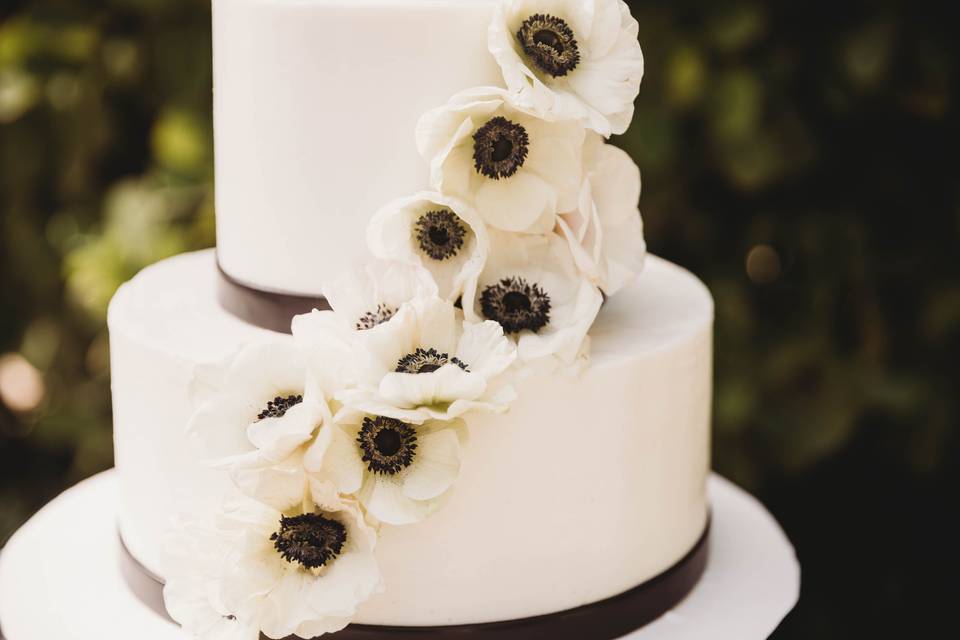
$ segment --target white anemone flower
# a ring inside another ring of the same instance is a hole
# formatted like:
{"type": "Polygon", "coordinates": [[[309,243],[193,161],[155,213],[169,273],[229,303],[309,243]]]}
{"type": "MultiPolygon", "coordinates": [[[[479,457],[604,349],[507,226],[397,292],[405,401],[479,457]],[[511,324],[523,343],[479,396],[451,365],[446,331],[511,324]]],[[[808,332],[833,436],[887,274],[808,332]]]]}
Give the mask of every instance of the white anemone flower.
{"type": "Polygon", "coordinates": [[[426,269],[432,276],[438,288],[440,296],[448,300],[455,300],[461,296],[465,287],[475,281],[485,262],[489,244],[485,226],[471,207],[462,202],[435,192],[421,192],[414,195],[398,199],[381,208],[372,218],[367,231],[368,246],[376,258],[396,261],[426,269]]]}
{"type": "Polygon", "coordinates": [[[331,427],[324,428],[318,439],[322,446],[314,447],[304,463],[315,477],[329,482],[341,492],[356,495],[372,517],[386,524],[403,525],[421,521],[436,511],[459,475],[462,443],[467,435],[465,423],[458,419],[447,421],[428,420],[421,424],[408,423],[394,418],[344,410],[331,427]]]}
{"type": "Polygon", "coordinates": [[[576,207],[582,175],[581,164],[584,129],[575,121],[547,121],[511,104],[509,94],[501,88],[482,87],[458,93],[445,105],[426,113],[417,124],[417,146],[422,156],[430,162],[432,187],[440,192],[469,203],[488,225],[502,230],[518,232],[547,232],[555,226],[556,211],[576,207]]]}
{"type": "Polygon", "coordinates": [[[508,372],[516,357],[515,348],[496,322],[466,323],[454,303],[434,297],[414,300],[404,306],[388,321],[369,331],[347,333],[335,328],[343,326],[332,311],[319,311],[295,317],[293,321],[294,337],[320,366],[327,362],[341,363],[338,375],[345,387],[334,397],[351,409],[417,424],[430,420],[449,420],[473,411],[505,411],[515,395],[508,372]]]}
{"type": "Polygon", "coordinates": [[[519,359],[525,364],[547,364],[554,359],[565,365],[575,364],[586,356],[587,334],[599,311],[603,300],[600,290],[581,273],[574,262],[567,242],[557,234],[538,235],[491,233],[491,253],[484,271],[479,278],[477,291],[465,298],[464,306],[469,318],[496,322],[516,341],[519,359]]]}
{"type": "Polygon", "coordinates": [[[580,269],[609,297],[636,278],[642,269],[646,252],[641,215],[637,206],[641,189],[640,171],[627,153],[612,145],[605,143],[599,135],[591,134],[585,147],[585,163],[586,175],[582,189],[580,205],[575,211],[559,215],[558,227],[569,243],[575,261],[580,269]]]}
{"type": "Polygon", "coordinates": [[[167,555],[165,601],[172,616],[200,640],[244,640],[257,638],[260,631],[273,640],[294,636],[310,638],[344,629],[355,615],[358,605],[382,589],[382,578],[374,555],[376,531],[365,519],[358,503],[324,493],[320,501],[308,498],[297,508],[282,512],[252,501],[229,507],[205,530],[190,533],[192,553],[167,555]],[[220,625],[214,625],[212,612],[224,618],[220,625]],[[211,558],[216,560],[215,569],[207,567],[211,558]]]}
{"type": "Polygon", "coordinates": [[[630,124],[644,69],[644,61],[638,38],[638,25],[623,0],[501,0],[488,32],[488,47],[500,66],[507,87],[517,94],[516,103],[550,118],[578,120],[585,126],[607,137],[624,132],[630,124]]]}
{"type": "Polygon", "coordinates": [[[324,286],[323,293],[330,306],[341,320],[344,328],[360,331],[371,329],[390,319],[403,304],[417,297],[429,297],[437,294],[437,287],[431,275],[426,269],[393,260],[375,260],[355,269],[345,271],[333,281],[324,286]]]}
{"type": "Polygon", "coordinates": [[[218,380],[217,386],[195,411],[187,426],[188,434],[198,442],[203,457],[216,467],[227,469],[237,488],[250,497],[281,510],[301,502],[308,480],[301,460],[322,425],[332,420],[327,394],[336,387],[326,369],[315,367],[308,373],[306,359],[290,339],[251,343],[242,348],[217,375],[207,375],[218,380]]]}

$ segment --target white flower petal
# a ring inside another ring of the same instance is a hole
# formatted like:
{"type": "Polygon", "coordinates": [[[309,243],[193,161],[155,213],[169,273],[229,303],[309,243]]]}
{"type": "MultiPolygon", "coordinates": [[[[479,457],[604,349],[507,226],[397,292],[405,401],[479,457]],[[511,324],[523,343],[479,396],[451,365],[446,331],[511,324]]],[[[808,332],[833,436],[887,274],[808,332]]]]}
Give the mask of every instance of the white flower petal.
{"type": "Polygon", "coordinates": [[[242,459],[234,461],[230,469],[230,476],[237,488],[246,495],[279,511],[283,511],[302,503],[307,490],[307,478],[304,470],[302,456],[295,455],[277,463],[265,458],[258,452],[252,452],[242,459]]]}
{"type": "Polygon", "coordinates": [[[470,199],[473,190],[479,179],[476,175],[473,166],[473,159],[472,136],[477,126],[472,119],[466,119],[448,146],[430,161],[431,171],[431,185],[440,192],[450,194],[462,198],[470,199]]]}
{"type": "Polygon", "coordinates": [[[447,105],[435,108],[422,115],[417,124],[415,134],[418,152],[423,156],[432,157],[442,151],[451,141],[458,142],[469,135],[469,131],[463,129],[463,122],[474,116],[490,116],[502,105],[504,91],[498,88],[477,87],[461,92],[452,98],[447,105]]]}
{"type": "Polygon", "coordinates": [[[516,351],[510,340],[504,336],[502,327],[494,321],[486,321],[476,324],[464,323],[463,332],[456,350],[456,354],[459,360],[467,365],[470,372],[481,375],[485,378],[492,378],[506,371],[516,358],[516,351]]]}
{"type": "Polygon", "coordinates": [[[402,479],[402,491],[406,496],[415,500],[430,500],[446,492],[458,477],[460,469],[460,441],[453,427],[422,434],[418,439],[418,446],[414,463],[402,479]]]}
{"type": "Polygon", "coordinates": [[[196,446],[200,457],[210,460],[216,460],[249,452],[253,447],[246,435],[247,428],[256,417],[256,407],[247,403],[245,399],[234,395],[225,395],[214,399],[199,407],[192,416],[187,426],[187,433],[191,441],[196,446]]]}
{"type": "Polygon", "coordinates": [[[316,638],[322,635],[342,630],[352,622],[352,614],[349,616],[338,617],[334,616],[327,616],[317,620],[310,620],[302,623],[297,628],[295,635],[300,638],[316,638]]]}
{"type": "Polygon", "coordinates": [[[520,170],[512,177],[499,180],[485,180],[478,188],[475,196],[477,210],[487,223],[494,227],[507,231],[525,231],[544,232],[552,227],[553,220],[552,215],[557,210],[557,193],[539,176],[527,171],[520,170]]]}
{"type": "Polygon", "coordinates": [[[626,153],[612,145],[604,144],[600,136],[590,136],[585,147],[585,158],[587,173],[577,210],[562,214],[558,220],[558,228],[568,241],[575,262],[588,279],[603,290],[608,295],[612,295],[633,279],[642,269],[646,248],[643,236],[643,224],[636,205],[640,195],[641,182],[639,169],[626,153]]]}
{"type": "MultiPolygon", "coordinates": [[[[557,210],[562,211],[568,210],[576,205],[582,176],[581,154],[583,135],[573,135],[575,142],[557,138],[549,138],[532,145],[525,167],[526,170],[556,184],[556,203],[550,213],[557,210]]],[[[548,223],[553,221],[553,217],[548,215],[547,224],[543,225],[542,232],[550,231],[553,227],[548,223]]],[[[522,230],[520,229],[504,229],[508,230],[522,230]]]]}
{"type": "Polygon", "coordinates": [[[415,351],[420,345],[419,315],[417,309],[410,303],[400,308],[390,321],[370,330],[357,333],[353,340],[352,351],[345,356],[363,366],[360,379],[361,384],[371,384],[385,374],[394,370],[402,357],[415,351]],[[362,350],[355,349],[358,343],[362,346],[362,350]]]}
{"type": "Polygon", "coordinates": [[[283,577],[267,597],[260,621],[262,632],[270,638],[281,640],[293,635],[303,621],[312,619],[314,613],[308,604],[307,595],[313,582],[318,582],[313,575],[290,568],[285,572],[283,577]]]}
{"type": "MultiPolygon", "coordinates": [[[[249,610],[255,606],[255,601],[275,588],[286,574],[286,566],[277,560],[278,556],[272,556],[261,553],[256,549],[248,549],[243,545],[239,545],[231,550],[230,556],[224,564],[221,592],[224,600],[230,610],[234,611],[249,610]]],[[[277,513],[276,524],[280,523],[280,515],[277,513]]]]}
{"type": "Polygon", "coordinates": [[[458,335],[458,318],[456,308],[451,304],[438,298],[414,300],[413,306],[416,311],[418,328],[419,346],[425,348],[434,348],[439,351],[445,353],[453,352],[456,348],[458,335]]]}
{"type": "Polygon", "coordinates": [[[432,512],[433,507],[429,501],[417,501],[406,496],[400,483],[389,477],[368,477],[363,486],[360,493],[361,500],[373,517],[386,524],[397,525],[410,524],[424,520],[432,512]]]}
{"type": "Polygon", "coordinates": [[[584,280],[579,288],[576,299],[569,313],[569,323],[538,334],[523,332],[519,338],[517,348],[519,357],[526,362],[552,355],[558,357],[563,363],[573,363],[581,353],[584,340],[602,305],[603,299],[599,290],[584,280]]]}
{"type": "Polygon", "coordinates": [[[326,413],[316,401],[308,398],[288,409],[281,418],[266,418],[252,423],[247,430],[247,438],[266,458],[275,461],[283,460],[291,455],[302,445],[310,440],[317,429],[323,424],[326,413]]]}
{"type": "Polygon", "coordinates": [[[224,385],[229,392],[248,399],[255,404],[264,404],[275,396],[284,393],[298,393],[302,391],[305,374],[305,363],[300,352],[290,340],[277,339],[250,344],[242,349],[236,356],[230,367],[224,385]]]}
{"type": "Polygon", "coordinates": [[[589,7],[592,11],[589,17],[591,21],[587,32],[580,27],[580,32],[592,59],[602,59],[607,55],[616,43],[620,34],[622,21],[621,9],[623,5],[618,2],[594,2],[589,7]]]}
{"type": "Polygon", "coordinates": [[[386,374],[379,385],[379,394],[384,400],[401,408],[412,408],[420,406],[433,407],[441,407],[459,399],[477,400],[487,387],[484,376],[464,371],[457,365],[448,364],[433,372],[420,374],[396,373],[386,374]]]}
{"type": "Polygon", "coordinates": [[[365,469],[355,438],[340,425],[332,425],[321,430],[317,443],[308,450],[304,459],[305,468],[314,473],[320,473],[331,480],[342,494],[354,494],[360,489],[365,469]]]}

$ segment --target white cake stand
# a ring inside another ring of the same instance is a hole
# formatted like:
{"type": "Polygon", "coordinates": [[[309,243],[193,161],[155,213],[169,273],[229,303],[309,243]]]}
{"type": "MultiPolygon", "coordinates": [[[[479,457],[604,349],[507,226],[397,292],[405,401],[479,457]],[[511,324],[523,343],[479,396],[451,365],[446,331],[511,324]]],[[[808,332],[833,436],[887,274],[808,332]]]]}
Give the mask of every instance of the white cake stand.
{"type": "MultiPolygon", "coordinates": [[[[132,593],[121,571],[119,537],[116,530],[116,474],[109,470],[78,484],[47,505],[14,535],[0,556],[0,624],[7,640],[186,640],[179,628],[150,609],[132,593]]],[[[697,587],[679,606],[652,623],[628,636],[624,640],[760,640],[767,638],[798,600],[800,572],[793,548],[771,515],[754,498],[720,476],[712,475],[709,486],[713,514],[708,567],[697,587]]]]}

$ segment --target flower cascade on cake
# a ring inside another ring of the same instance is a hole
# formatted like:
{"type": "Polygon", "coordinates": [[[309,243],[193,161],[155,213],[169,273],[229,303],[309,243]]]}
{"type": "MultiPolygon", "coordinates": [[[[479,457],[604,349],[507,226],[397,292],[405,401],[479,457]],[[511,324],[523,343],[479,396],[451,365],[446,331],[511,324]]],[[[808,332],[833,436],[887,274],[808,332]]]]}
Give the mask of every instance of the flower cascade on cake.
{"type": "Polygon", "coordinates": [[[381,529],[422,522],[442,507],[454,489],[469,442],[472,415],[509,411],[517,382],[542,370],[565,369],[575,374],[589,362],[589,332],[605,299],[629,283],[642,269],[645,247],[639,210],[640,174],[632,159],[604,139],[628,128],[643,69],[636,24],[622,0],[502,0],[488,29],[489,51],[502,68],[504,85],[464,90],[422,116],[413,134],[430,174],[429,185],[411,185],[411,194],[386,204],[373,214],[366,235],[373,261],[330,282],[323,290],[331,309],[294,317],[291,335],[248,345],[225,361],[196,371],[197,404],[187,429],[203,460],[229,480],[222,507],[216,513],[186,516],[173,526],[165,544],[165,600],[169,612],[191,636],[205,640],[253,640],[261,636],[311,638],[346,627],[364,601],[385,587],[373,552],[381,529]]]}
{"type": "Polygon", "coordinates": [[[453,302],[439,297],[427,270],[398,263],[373,263],[334,282],[326,291],[333,309],[295,317],[292,337],[250,344],[220,366],[212,366],[198,377],[202,398],[187,428],[203,458],[233,481],[221,512],[204,521],[185,521],[176,526],[165,547],[166,602],[171,615],[199,638],[287,637],[292,634],[308,638],[345,627],[359,604],[382,587],[374,552],[379,526],[419,523],[439,508],[459,475],[462,446],[467,436],[466,417],[475,412],[504,412],[515,395],[510,381],[517,351],[496,321],[468,322],[453,302]]]}
{"type": "MultiPolygon", "coordinates": [[[[488,48],[501,67],[506,87],[480,87],[464,90],[422,116],[416,128],[416,145],[429,167],[431,187],[475,214],[487,231],[481,232],[476,221],[469,223],[470,232],[488,239],[480,273],[458,265],[459,288],[441,286],[448,295],[462,294],[461,304],[469,321],[495,320],[517,346],[520,363],[533,369],[564,367],[574,371],[586,363],[589,353],[589,332],[605,296],[613,295],[641,271],[645,252],[642,221],[637,206],[641,188],[640,171],[626,153],[605,141],[604,136],[623,132],[629,124],[643,71],[643,58],[637,38],[638,25],[622,0],[503,0],[489,28],[488,48]]],[[[420,245],[420,236],[397,224],[388,230],[383,212],[375,216],[368,239],[373,253],[383,258],[420,254],[422,263],[437,274],[441,263],[420,245]]],[[[409,197],[386,206],[386,212],[406,209],[409,197]]]]}

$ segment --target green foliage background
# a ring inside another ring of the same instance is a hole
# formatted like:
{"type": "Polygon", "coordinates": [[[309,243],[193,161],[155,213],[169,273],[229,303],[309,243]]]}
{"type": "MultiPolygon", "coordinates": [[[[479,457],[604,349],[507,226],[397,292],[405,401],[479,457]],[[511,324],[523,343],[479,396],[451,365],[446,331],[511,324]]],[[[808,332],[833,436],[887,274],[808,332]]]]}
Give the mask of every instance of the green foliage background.
{"type": "MultiPolygon", "coordinates": [[[[954,557],[945,551],[959,533],[948,513],[956,505],[958,396],[957,358],[960,353],[960,191],[957,180],[957,41],[948,4],[916,0],[769,2],[750,0],[632,1],[648,65],[632,130],[618,141],[644,168],[643,209],[650,249],[691,269],[705,280],[717,299],[714,467],[763,498],[795,541],[805,571],[802,603],[776,634],[780,638],[928,637],[920,631],[946,615],[954,557]]],[[[49,498],[74,482],[110,466],[112,452],[106,305],[117,286],[156,259],[214,244],[209,5],[203,0],[3,0],[0,20],[0,354],[19,354],[41,373],[45,392],[38,407],[24,411],[0,404],[0,543],[49,498]]]]}

